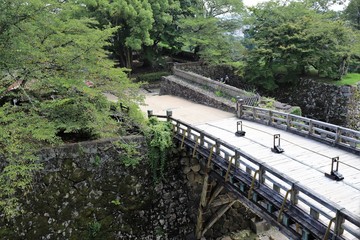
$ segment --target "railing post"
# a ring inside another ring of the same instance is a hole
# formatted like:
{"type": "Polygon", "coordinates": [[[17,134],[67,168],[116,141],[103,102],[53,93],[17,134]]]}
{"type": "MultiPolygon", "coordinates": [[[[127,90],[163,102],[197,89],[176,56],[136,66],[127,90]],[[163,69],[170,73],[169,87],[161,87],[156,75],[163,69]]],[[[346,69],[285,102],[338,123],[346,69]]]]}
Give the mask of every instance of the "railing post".
{"type": "Polygon", "coordinates": [[[180,124],[178,121],[176,124],[176,133],[179,134],[180,134],[180,124]]]}
{"type": "Polygon", "coordinates": [[[298,201],[299,190],[297,189],[296,185],[297,181],[296,183],[292,183],[292,187],[291,200],[291,204],[293,205],[297,205],[298,201]]]}
{"type": "Polygon", "coordinates": [[[335,142],[334,140],[334,145],[338,144],[341,140],[341,128],[339,127],[337,127],[336,131],[335,142]]]}
{"type": "Polygon", "coordinates": [[[341,213],[342,209],[338,209],[336,213],[336,217],[334,229],[334,234],[337,236],[341,236],[343,234],[344,230],[344,227],[343,229],[342,225],[345,221],[345,220],[342,215],[341,213]]]}
{"type": "Polygon", "coordinates": [[[287,130],[290,129],[291,125],[291,121],[290,118],[291,118],[289,114],[287,114],[286,117],[286,122],[287,130]]]}
{"type": "Polygon", "coordinates": [[[168,110],[166,111],[167,121],[170,121],[170,119],[172,116],[172,111],[170,110],[168,110]]]}
{"type": "Polygon", "coordinates": [[[217,139],[216,139],[215,143],[216,147],[215,152],[218,156],[220,153],[220,141],[219,143],[220,138],[219,138],[217,139]]]}
{"type": "Polygon", "coordinates": [[[237,99],[237,103],[236,107],[237,115],[238,118],[241,118],[243,114],[243,108],[244,100],[242,99],[238,96],[236,97],[237,99]]]}
{"type": "Polygon", "coordinates": [[[265,182],[265,178],[264,177],[265,171],[263,165],[260,165],[259,168],[259,174],[258,172],[259,176],[259,185],[264,183],[265,182]]]}
{"type": "Polygon", "coordinates": [[[153,114],[153,110],[147,110],[148,118],[150,118],[153,114]]]}
{"type": "Polygon", "coordinates": [[[269,112],[269,116],[268,125],[270,125],[271,126],[273,122],[273,118],[272,120],[273,116],[273,113],[270,109],[269,112]]]}
{"type": "MultiPolygon", "coordinates": [[[[188,126],[187,129],[187,136],[186,136],[190,141],[191,139],[191,127],[188,126]]],[[[194,138],[194,140],[195,140],[195,139],[194,138]]]]}
{"type": "Polygon", "coordinates": [[[235,164],[236,168],[240,168],[240,156],[239,149],[235,149],[235,164]]]}
{"type": "Polygon", "coordinates": [[[204,146],[204,136],[205,136],[203,131],[201,131],[200,134],[200,146],[204,146]]]}
{"type": "Polygon", "coordinates": [[[314,123],[313,125],[313,120],[310,119],[309,122],[309,128],[308,133],[310,136],[313,135],[313,129],[314,123]]]}

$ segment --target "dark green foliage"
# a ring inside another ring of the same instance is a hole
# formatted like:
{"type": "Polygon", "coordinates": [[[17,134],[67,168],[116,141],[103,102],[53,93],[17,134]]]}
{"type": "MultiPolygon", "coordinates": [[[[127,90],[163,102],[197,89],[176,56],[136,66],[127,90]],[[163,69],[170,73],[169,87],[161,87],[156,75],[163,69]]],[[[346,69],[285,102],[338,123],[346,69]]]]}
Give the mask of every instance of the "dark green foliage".
{"type": "Polygon", "coordinates": [[[14,107],[9,104],[5,104],[0,109],[0,154],[1,158],[0,169],[0,209],[9,218],[19,214],[18,201],[15,193],[20,190],[24,196],[31,190],[32,177],[35,171],[39,171],[42,167],[33,151],[45,144],[54,144],[59,142],[59,139],[56,135],[56,131],[55,124],[40,116],[32,109],[25,109],[22,107],[14,107]]]}
{"type": "Polygon", "coordinates": [[[119,27],[112,39],[109,49],[119,61],[122,67],[131,68],[132,64],[133,52],[136,51],[141,54],[144,61],[150,63],[158,57],[158,53],[163,48],[170,49],[177,44],[174,36],[177,32],[176,26],[173,21],[176,15],[181,13],[178,1],[166,0],[125,0],[103,1],[94,1],[82,0],[88,10],[88,16],[94,17],[100,22],[100,26],[103,27],[110,25],[114,27],[119,27]]]}
{"type": "Polygon", "coordinates": [[[139,82],[144,82],[149,83],[158,82],[160,81],[162,76],[167,76],[171,74],[170,72],[163,71],[161,72],[157,72],[141,74],[136,76],[136,80],[139,82]]]}
{"type": "Polygon", "coordinates": [[[240,27],[240,20],[244,10],[242,1],[234,0],[215,0],[211,1],[201,0],[195,0],[191,7],[192,15],[180,19],[179,26],[182,31],[182,35],[178,37],[185,43],[185,47],[196,54],[200,56],[203,61],[214,64],[226,63],[236,61],[240,59],[243,48],[239,39],[239,38],[232,36],[240,27]]]}
{"type": "Polygon", "coordinates": [[[118,142],[117,142],[113,144],[115,148],[119,148],[119,151],[120,159],[123,164],[128,167],[134,167],[138,165],[142,159],[142,157],[139,150],[139,146],[134,143],[118,142]]]}
{"type": "Polygon", "coordinates": [[[355,29],[360,30],[360,13],[359,15],[360,9],[360,0],[351,0],[348,5],[344,12],[345,17],[351,24],[355,29]]]}
{"type": "Polygon", "coordinates": [[[94,221],[88,224],[88,238],[86,238],[90,240],[94,239],[97,239],[99,233],[101,229],[101,223],[95,220],[94,221]]]}
{"type": "Polygon", "coordinates": [[[155,182],[157,182],[164,177],[164,173],[166,164],[166,160],[168,156],[168,151],[172,148],[173,144],[173,139],[172,126],[170,122],[160,121],[155,117],[151,117],[149,120],[148,127],[145,133],[147,140],[148,150],[148,154],[150,166],[153,173],[153,178],[155,182]]]}
{"type": "Polygon", "coordinates": [[[302,116],[302,112],[300,107],[292,107],[290,114],[299,115],[297,116],[302,116]]]}

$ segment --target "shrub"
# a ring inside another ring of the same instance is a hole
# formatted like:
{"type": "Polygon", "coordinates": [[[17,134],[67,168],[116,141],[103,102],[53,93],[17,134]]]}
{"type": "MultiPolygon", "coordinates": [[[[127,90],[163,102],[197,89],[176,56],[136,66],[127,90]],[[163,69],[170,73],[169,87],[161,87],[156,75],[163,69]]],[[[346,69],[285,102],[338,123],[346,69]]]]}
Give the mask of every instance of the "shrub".
{"type": "Polygon", "coordinates": [[[155,82],[160,81],[162,76],[166,76],[171,74],[170,73],[166,71],[163,71],[161,72],[146,73],[144,74],[138,75],[136,79],[137,82],[144,82],[151,83],[155,82]]]}
{"type": "Polygon", "coordinates": [[[300,107],[292,107],[290,114],[301,116],[302,116],[302,112],[300,107]]]}

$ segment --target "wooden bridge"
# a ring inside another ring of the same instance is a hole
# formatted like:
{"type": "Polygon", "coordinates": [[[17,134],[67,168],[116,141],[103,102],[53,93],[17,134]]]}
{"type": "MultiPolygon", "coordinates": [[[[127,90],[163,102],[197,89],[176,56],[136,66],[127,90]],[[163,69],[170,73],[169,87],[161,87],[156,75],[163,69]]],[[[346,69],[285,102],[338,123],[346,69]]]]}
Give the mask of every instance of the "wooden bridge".
{"type": "Polygon", "coordinates": [[[239,201],[259,216],[279,228],[281,232],[291,239],[340,239],[360,239],[360,132],[330,124],[294,115],[243,105],[243,101],[239,99],[237,103],[237,117],[199,124],[195,126],[174,118],[169,110],[167,116],[157,116],[165,118],[174,125],[174,137],[180,146],[191,152],[192,156],[200,159],[205,173],[197,221],[196,234],[198,239],[230,208],[235,201],[239,201]],[[222,206],[212,218],[204,219],[204,211],[217,200],[219,193],[226,188],[230,194],[228,199],[221,199],[222,206]],[[214,179],[219,183],[215,186],[209,179],[214,179]]]}

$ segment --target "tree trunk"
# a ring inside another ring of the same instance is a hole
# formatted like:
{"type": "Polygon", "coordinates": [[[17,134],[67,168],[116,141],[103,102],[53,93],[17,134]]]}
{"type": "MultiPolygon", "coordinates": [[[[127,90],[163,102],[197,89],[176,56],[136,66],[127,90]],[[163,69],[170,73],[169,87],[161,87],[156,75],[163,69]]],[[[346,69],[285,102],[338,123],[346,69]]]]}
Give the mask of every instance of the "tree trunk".
{"type": "Polygon", "coordinates": [[[132,50],[128,48],[124,48],[119,51],[116,52],[116,56],[118,59],[120,63],[120,67],[123,67],[131,69],[132,67],[132,50]]]}
{"type": "Polygon", "coordinates": [[[348,68],[348,62],[349,58],[348,56],[344,56],[342,59],[342,60],[340,68],[340,76],[343,76],[347,74],[348,68]]]}

